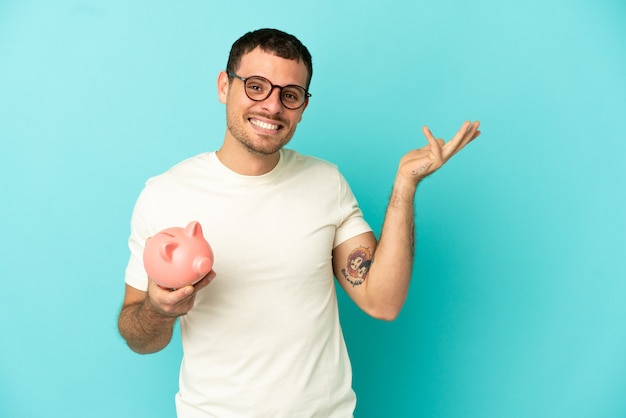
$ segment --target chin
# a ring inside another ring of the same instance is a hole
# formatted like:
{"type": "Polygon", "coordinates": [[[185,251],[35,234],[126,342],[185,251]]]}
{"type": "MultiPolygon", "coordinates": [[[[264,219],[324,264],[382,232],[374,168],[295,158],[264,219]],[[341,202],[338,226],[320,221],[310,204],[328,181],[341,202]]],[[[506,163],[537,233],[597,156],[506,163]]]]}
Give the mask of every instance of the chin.
{"type": "Polygon", "coordinates": [[[243,143],[253,152],[257,153],[261,155],[272,155],[276,153],[290,142],[292,135],[290,135],[287,137],[278,139],[278,138],[271,137],[257,136],[243,143]]]}

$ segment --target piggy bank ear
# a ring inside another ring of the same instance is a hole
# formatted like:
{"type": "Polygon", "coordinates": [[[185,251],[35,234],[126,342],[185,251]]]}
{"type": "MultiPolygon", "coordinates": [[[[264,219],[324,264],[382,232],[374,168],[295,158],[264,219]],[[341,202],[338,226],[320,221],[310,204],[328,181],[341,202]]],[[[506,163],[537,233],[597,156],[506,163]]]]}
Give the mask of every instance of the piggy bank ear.
{"type": "Polygon", "coordinates": [[[165,261],[170,262],[171,262],[173,258],[173,254],[174,250],[178,247],[178,244],[174,242],[170,242],[164,244],[160,247],[159,252],[161,256],[165,261]]]}
{"type": "Polygon", "coordinates": [[[185,229],[185,234],[189,237],[203,236],[202,235],[202,229],[200,224],[196,221],[191,221],[185,229]]]}

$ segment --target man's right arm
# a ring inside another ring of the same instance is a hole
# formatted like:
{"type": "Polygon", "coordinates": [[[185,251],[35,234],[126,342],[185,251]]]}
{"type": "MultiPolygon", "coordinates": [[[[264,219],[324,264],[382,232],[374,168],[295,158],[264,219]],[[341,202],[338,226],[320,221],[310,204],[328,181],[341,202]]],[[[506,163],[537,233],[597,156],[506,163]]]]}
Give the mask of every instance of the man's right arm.
{"type": "Polygon", "coordinates": [[[166,347],[170,342],[176,320],[180,316],[185,315],[193,306],[195,299],[196,292],[208,285],[215,276],[215,272],[210,272],[207,276],[194,285],[174,290],[162,288],[152,281],[149,281],[148,291],[142,291],[127,285],[122,308],[118,320],[118,328],[121,335],[126,341],[129,347],[134,351],[141,354],[147,354],[159,351],[166,347]]]}

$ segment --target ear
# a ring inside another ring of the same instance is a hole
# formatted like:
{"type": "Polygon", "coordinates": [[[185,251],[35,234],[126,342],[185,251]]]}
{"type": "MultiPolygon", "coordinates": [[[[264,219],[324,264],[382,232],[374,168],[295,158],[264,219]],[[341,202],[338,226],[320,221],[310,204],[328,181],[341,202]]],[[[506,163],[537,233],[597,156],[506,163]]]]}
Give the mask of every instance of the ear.
{"type": "Polygon", "coordinates": [[[230,80],[227,73],[225,71],[221,71],[218,76],[217,81],[217,85],[218,97],[221,103],[226,104],[228,91],[230,84],[230,80]]]}
{"type": "Polygon", "coordinates": [[[168,262],[171,262],[173,258],[173,254],[174,250],[178,247],[178,244],[173,242],[169,242],[162,245],[159,250],[162,259],[168,262]]]}
{"type": "Polygon", "coordinates": [[[187,226],[184,231],[186,236],[192,238],[196,236],[202,236],[202,229],[200,223],[196,221],[191,221],[187,226]]]}

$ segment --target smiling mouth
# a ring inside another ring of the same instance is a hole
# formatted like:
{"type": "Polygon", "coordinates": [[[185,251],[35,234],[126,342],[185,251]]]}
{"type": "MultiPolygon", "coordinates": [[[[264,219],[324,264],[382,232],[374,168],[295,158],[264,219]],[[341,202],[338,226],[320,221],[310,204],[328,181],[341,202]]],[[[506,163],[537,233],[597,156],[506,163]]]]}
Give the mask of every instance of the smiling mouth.
{"type": "Polygon", "coordinates": [[[282,125],[278,125],[264,122],[253,118],[248,118],[249,122],[255,126],[267,130],[271,130],[276,131],[282,128],[282,125]]]}

